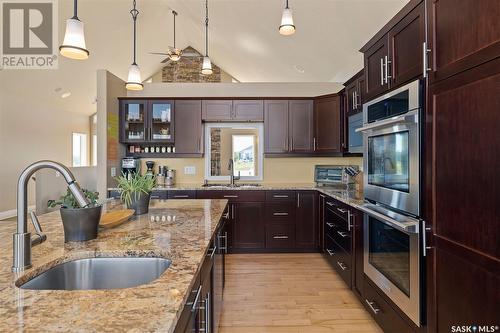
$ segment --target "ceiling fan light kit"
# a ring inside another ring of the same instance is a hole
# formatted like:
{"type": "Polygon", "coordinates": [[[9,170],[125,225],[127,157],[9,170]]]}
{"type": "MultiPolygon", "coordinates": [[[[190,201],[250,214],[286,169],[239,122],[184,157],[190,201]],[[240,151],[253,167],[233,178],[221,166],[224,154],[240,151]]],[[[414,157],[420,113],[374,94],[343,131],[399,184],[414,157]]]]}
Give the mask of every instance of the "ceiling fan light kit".
{"type": "Polygon", "coordinates": [[[133,0],[133,8],[130,12],[132,16],[133,20],[133,62],[129,68],[128,79],[127,77],[126,88],[128,90],[142,90],[143,86],[141,78],[141,75],[139,67],[136,62],[136,23],[139,12],[136,8],[136,0],[133,0]]]}
{"type": "Polygon", "coordinates": [[[77,0],[74,0],[74,14],[71,18],[66,21],[66,28],[63,43],[59,48],[60,54],[63,56],[71,59],[82,60],[88,59],[89,55],[89,52],[86,48],[85,38],[84,33],[84,24],[79,19],[77,15],[77,0]]]}
{"type": "Polygon", "coordinates": [[[289,7],[288,0],[286,0],[285,7],[282,14],[281,24],[279,27],[279,31],[281,35],[288,36],[294,34],[296,29],[293,20],[292,10],[289,7]]]}

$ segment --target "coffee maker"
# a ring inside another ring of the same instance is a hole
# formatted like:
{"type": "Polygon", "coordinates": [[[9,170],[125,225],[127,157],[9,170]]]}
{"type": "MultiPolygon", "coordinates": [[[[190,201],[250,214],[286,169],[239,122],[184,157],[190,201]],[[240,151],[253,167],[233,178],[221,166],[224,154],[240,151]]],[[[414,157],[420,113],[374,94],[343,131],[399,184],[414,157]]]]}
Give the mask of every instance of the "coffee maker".
{"type": "Polygon", "coordinates": [[[127,157],[122,159],[121,164],[122,172],[124,176],[128,179],[130,179],[130,177],[138,172],[139,172],[140,166],[140,161],[138,158],[132,157],[127,157]]]}

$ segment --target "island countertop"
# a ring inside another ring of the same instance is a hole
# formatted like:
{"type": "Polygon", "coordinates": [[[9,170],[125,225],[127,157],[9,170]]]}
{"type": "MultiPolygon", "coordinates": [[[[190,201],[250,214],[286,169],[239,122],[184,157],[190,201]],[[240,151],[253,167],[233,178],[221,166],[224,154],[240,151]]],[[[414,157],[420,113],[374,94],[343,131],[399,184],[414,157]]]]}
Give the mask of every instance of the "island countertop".
{"type": "MultiPolygon", "coordinates": [[[[16,223],[11,221],[0,222],[0,236],[3,241],[0,245],[0,332],[37,332],[42,331],[61,332],[66,331],[89,332],[173,332],[196,275],[200,267],[227,204],[227,200],[152,200],[149,213],[132,219],[116,228],[100,230],[97,239],[86,242],[64,243],[63,227],[58,210],[38,217],[48,240],[32,248],[32,260],[33,268],[17,274],[11,272],[12,260],[12,235],[16,228],[16,223]],[[55,265],[80,258],[105,257],[120,257],[125,256],[156,256],[171,259],[171,265],[161,277],[148,284],[126,289],[61,291],[57,290],[30,290],[20,289],[15,285],[26,281],[55,265]]],[[[123,208],[116,200],[106,203],[104,209],[108,211],[123,208]]]]}

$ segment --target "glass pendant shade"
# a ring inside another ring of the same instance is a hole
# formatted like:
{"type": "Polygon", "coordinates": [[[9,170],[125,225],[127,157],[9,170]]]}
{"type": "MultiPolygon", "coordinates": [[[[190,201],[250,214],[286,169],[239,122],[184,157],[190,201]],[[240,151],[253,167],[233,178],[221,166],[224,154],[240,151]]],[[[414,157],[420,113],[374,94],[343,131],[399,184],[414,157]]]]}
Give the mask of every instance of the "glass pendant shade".
{"type": "Polygon", "coordinates": [[[86,48],[84,32],[84,24],[79,20],[75,18],[71,18],[66,21],[66,29],[63,44],[59,48],[60,54],[68,58],[80,60],[88,59],[89,55],[89,52],[86,48]]]}
{"type": "Polygon", "coordinates": [[[209,57],[207,56],[206,55],[203,59],[203,61],[201,73],[205,75],[209,75],[213,73],[211,61],[209,57]]]}
{"type": "Polygon", "coordinates": [[[293,21],[292,12],[290,8],[285,8],[282,15],[281,24],[279,28],[280,35],[281,34],[287,36],[287,35],[291,35],[296,32],[295,31],[295,26],[293,21]]]}
{"type": "Polygon", "coordinates": [[[128,77],[126,84],[126,89],[129,90],[141,90],[143,89],[143,85],[142,83],[140,70],[138,65],[134,63],[130,66],[129,70],[128,77]]]}
{"type": "Polygon", "coordinates": [[[179,61],[181,57],[180,54],[175,53],[171,53],[169,56],[169,59],[173,61],[179,61]]]}

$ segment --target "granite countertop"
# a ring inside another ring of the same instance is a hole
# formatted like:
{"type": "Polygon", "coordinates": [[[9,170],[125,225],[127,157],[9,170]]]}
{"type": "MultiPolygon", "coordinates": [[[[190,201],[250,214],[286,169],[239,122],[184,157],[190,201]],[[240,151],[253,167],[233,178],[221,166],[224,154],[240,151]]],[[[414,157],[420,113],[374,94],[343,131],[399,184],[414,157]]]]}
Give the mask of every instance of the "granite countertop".
{"type": "MultiPolygon", "coordinates": [[[[347,190],[343,188],[330,186],[318,186],[314,183],[258,183],[260,186],[236,187],[231,188],[229,187],[205,187],[201,184],[191,183],[182,183],[167,187],[157,187],[153,190],[162,190],[166,191],[171,190],[173,191],[178,190],[212,190],[216,191],[220,190],[224,191],[231,190],[243,191],[260,190],[315,190],[323,194],[327,195],[356,208],[360,206],[364,203],[363,194],[352,190],[347,190]]],[[[108,190],[119,190],[116,188],[108,188],[108,190]]]]}
{"type": "MultiPolygon", "coordinates": [[[[120,332],[173,332],[196,275],[206,254],[211,240],[227,204],[227,200],[152,200],[149,213],[132,219],[116,228],[100,230],[98,239],[80,243],[64,243],[62,222],[58,211],[39,216],[42,228],[47,235],[47,241],[32,248],[32,258],[33,268],[17,274],[11,272],[12,258],[12,235],[17,227],[15,222],[0,222],[0,237],[4,240],[0,245],[0,332],[41,331],[61,332],[66,331],[91,332],[115,331],[120,332]],[[23,282],[57,264],[79,258],[100,257],[147,256],[160,256],[171,260],[171,265],[161,277],[151,283],[127,289],[67,291],[35,290],[23,290],[16,287],[15,282],[23,282]]],[[[121,204],[114,200],[105,204],[105,210],[122,209],[121,204]]]]}

